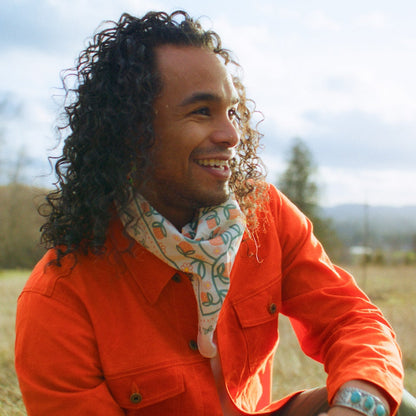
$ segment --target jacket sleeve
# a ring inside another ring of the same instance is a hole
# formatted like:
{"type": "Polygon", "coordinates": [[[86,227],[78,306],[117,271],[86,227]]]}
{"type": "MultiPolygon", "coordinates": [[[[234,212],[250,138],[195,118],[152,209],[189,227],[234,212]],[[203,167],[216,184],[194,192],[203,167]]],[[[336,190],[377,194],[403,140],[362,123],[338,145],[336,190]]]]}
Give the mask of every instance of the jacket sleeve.
{"type": "Polygon", "coordinates": [[[121,416],[125,414],[112,397],[101,374],[97,347],[94,340],[92,328],[88,320],[88,315],[81,310],[77,311],[49,296],[31,291],[24,291],[18,301],[16,325],[15,361],[17,374],[25,405],[29,416],[57,416],[94,415],[121,416]]]}
{"type": "Polygon", "coordinates": [[[400,402],[403,388],[403,370],[401,360],[401,354],[392,329],[379,310],[359,288],[351,275],[331,263],[322,247],[313,234],[311,223],[286,197],[272,189],[271,203],[277,223],[279,237],[282,249],[282,313],[289,317],[302,349],[307,355],[324,364],[328,376],[327,383],[330,402],[342,383],[355,379],[361,379],[375,384],[385,392],[390,403],[392,411],[395,412],[400,402]]]}

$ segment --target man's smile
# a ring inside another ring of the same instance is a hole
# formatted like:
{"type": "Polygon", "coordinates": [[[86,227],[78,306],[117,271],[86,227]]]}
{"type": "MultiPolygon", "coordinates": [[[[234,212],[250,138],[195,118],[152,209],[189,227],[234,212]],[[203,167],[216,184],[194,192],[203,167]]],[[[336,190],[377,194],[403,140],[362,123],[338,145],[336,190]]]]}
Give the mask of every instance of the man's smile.
{"type": "Polygon", "coordinates": [[[222,170],[228,170],[229,166],[229,161],[227,160],[213,159],[202,159],[200,160],[195,160],[196,163],[201,166],[214,168],[222,170]]]}

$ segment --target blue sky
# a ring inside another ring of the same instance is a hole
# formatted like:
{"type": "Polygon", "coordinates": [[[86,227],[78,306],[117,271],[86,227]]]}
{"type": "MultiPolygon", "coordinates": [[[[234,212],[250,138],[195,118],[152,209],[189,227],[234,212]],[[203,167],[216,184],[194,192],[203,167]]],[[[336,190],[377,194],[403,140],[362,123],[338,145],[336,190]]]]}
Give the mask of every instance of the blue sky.
{"type": "Polygon", "coordinates": [[[117,20],[124,10],[138,16],[151,9],[171,11],[182,7],[194,16],[203,16],[204,26],[213,28],[221,35],[224,45],[233,51],[243,68],[243,79],[249,94],[266,118],[259,128],[265,136],[262,155],[269,169],[269,181],[273,182],[284,167],[291,140],[300,136],[309,146],[319,167],[318,180],[322,189],[322,203],[327,205],[348,202],[395,205],[416,204],[416,24],[416,3],[412,0],[351,0],[347,2],[286,0],[208,2],[160,0],[153,1],[129,0],[3,0],[0,5],[0,97],[6,95],[22,109],[20,115],[3,126],[6,142],[0,150],[10,157],[24,147],[26,156],[32,160],[29,178],[34,184],[49,182],[34,176],[48,172],[47,155],[56,142],[53,128],[59,102],[60,71],[71,66],[88,38],[104,19],[117,20]]]}

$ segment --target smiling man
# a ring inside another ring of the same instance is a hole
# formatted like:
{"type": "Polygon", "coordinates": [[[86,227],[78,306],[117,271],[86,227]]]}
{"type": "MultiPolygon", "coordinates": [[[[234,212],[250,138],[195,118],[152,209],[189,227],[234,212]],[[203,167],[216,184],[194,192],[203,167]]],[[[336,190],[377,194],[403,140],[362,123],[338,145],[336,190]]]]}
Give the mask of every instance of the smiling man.
{"type": "Polygon", "coordinates": [[[218,56],[210,51],[202,48],[165,45],[156,49],[156,63],[163,87],[161,95],[155,99],[154,108],[156,116],[154,122],[155,145],[151,155],[151,170],[147,176],[147,184],[139,191],[164,217],[168,219],[179,229],[192,220],[196,209],[208,206],[214,206],[225,202],[230,192],[228,184],[231,174],[229,165],[235,154],[235,150],[239,143],[238,110],[238,97],[230,75],[218,56]]]}
{"type": "Polygon", "coordinates": [[[151,13],[141,18],[126,15],[97,34],[80,57],[74,72],[78,82],[75,92],[68,90],[67,123],[61,130],[67,134],[62,155],[56,162],[57,190],[49,194],[41,211],[46,218],[41,237],[49,250],[32,273],[18,301],[16,329],[16,369],[28,414],[41,416],[78,415],[179,415],[246,415],[255,414],[309,416],[327,413],[332,416],[382,416],[414,414],[408,394],[402,402],[403,376],[400,353],[392,329],[348,273],[332,264],[313,234],[311,223],[284,195],[266,183],[257,150],[261,136],[251,125],[252,113],[242,85],[234,70],[237,66],[214,32],[206,31],[185,13],[151,13]],[[290,395],[271,403],[271,365],[278,340],[278,314],[289,316],[305,353],[323,363],[328,374],[327,386],[290,395]]]}

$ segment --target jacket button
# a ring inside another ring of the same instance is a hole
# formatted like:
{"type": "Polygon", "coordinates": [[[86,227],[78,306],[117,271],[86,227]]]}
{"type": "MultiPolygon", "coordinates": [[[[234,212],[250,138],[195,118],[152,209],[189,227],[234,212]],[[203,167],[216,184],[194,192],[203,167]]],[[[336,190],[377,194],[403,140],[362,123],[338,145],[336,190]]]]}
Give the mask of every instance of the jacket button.
{"type": "Polygon", "coordinates": [[[173,275],[172,280],[177,283],[180,283],[182,279],[181,280],[181,276],[177,273],[173,275]]]}
{"type": "Polygon", "coordinates": [[[188,344],[190,349],[194,351],[197,351],[198,350],[198,346],[196,341],[194,340],[190,340],[188,344]]]}
{"type": "Polygon", "coordinates": [[[275,303],[272,303],[270,304],[268,309],[270,314],[275,314],[277,311],[277,307],[275,303]]]}
{"type": "Polygon", "coordinates": [[[137,404],[141,402],[142,398],[141,394],[137,393],[132,393],[130,397],[130,398],[131,403],[137,404]]]}

